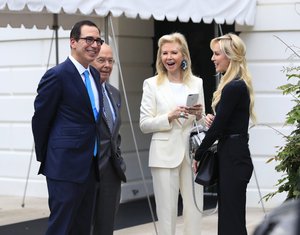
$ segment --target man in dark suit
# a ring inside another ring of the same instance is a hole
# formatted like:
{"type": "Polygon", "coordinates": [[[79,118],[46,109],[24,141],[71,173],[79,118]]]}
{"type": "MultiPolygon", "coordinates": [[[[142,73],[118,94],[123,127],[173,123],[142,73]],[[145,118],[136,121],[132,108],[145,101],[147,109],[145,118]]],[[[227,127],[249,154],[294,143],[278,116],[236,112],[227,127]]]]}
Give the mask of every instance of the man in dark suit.
{"type": "Polygon", "coordinates": [[[70,41],[71,55],[62,63],[48,70],[42,78],[38,86],[36,98],[34,102],[35,111],[32,120],[32,126],[37,160],[42,163],[38,172],[46,176],[49,198],[50,215],[46,235],[85,235],[90,234],[91,220],[95,195],[95,189],[98,172],[96,165],[100,130],[98,117],[102,101],[100,78],[97,70],[89,65],[97,56],[103,42],[100,37],[100,29],[91,21],[80,21],[73,26],[70,35],[70,41]]]}
{"type": "Polygon", "coordinates": [[[104,43],[97,58],[92,64],[98,70],[100,74],[103,92],[103,97],[104,109],[107,109],[102,112],[101,121],[100,149],[99,162],[100,179],[98,185],[93,223],[93,235],[112,235],[114,230],[114,224],[115,218],[119,205],[121,189],[121,181],[113,167],[111,156],[115,152],[121,153],[120,149],[121,137],[119,133],[121,122],[120,112],[121,106],[121,101],[120,92],[114,87],[107,82],[111,74],[114,62],[112,50],[110,46],[104,43]],[[110,107],[106,108],[105,100],[106,98],[110,107]]]}

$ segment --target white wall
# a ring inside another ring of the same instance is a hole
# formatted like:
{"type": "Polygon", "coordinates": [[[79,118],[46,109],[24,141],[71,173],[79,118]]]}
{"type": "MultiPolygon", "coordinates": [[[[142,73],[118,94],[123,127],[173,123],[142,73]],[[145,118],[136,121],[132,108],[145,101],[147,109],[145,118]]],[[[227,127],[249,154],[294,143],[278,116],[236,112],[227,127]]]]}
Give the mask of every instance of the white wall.
{"type": "MultiPolygon", "coordinates": [[[[23,195],[25,188],[26,178],[29,170],[29,166],[32,153],[33,141],[30,122],[33,114],[33,101],[36,94],[37,85],[41,77],[46,70],[50,48],[52,34],[52,30],[21,29],[0,28],[0,49],[1,53],[0,64],[0,80],[1,84],[0,89],[0,189],[0,195],[23,195]]],[[[27,192],[27,196],[47,196],[47,192],[44,177],[37,174],[39,164],[35,161],[35,155],[33,155],[29,175],[29,182],[27,192]]],[[[69,47],[66,33],[60,31],[60,58],[64,58],[68,55],[69,47]]],[[[53,47],[49,66],[53,66],[55,62],[54,47],[53,47]]]]}
{"type": "MultiPolygon", "coordinates": [[[[285,0],[258,0],[257,7],[256,19],[254,27],[235,26],[237,31],[241,31],[241,35],[247,46],[247,58],[249,67],[253,77],[253,81],[256,99],[256,110],[258,118],[258,125],[250,130],[250,145],[257,178],[263,196],[268,193],[276,191],[276,184],[278,179],[282,178],[283,174],[275,171],[276,162],[266,163],[268,159],[276,155],[277,150],[276,146],[284,146],[284,140],[281,135],[269,127],[264,125],[268,125],[284,134],[289,134],[293,127],[284,125],[286,114],[292,107],[291,97],[282,95],[282,92],[276,88],[288,82],[282,70],[283,66],[289,66],[292,62],[288,59],[292,52],[287,50],[285,45],[274,36],[279,37],[290,45],[295,45],[299,47],[300,27],[299,3],[295,1],[285,0]]],[[[259,206],[259,200],[255,178],[253,176],[248,189],[248,206],[259,206]]],[[[279,205],[285,198],[285,192],[265,202],[265,206],[272,207],[279,205]]]]}
{"type": "MultiPolygon", "coordinates": [[[[129,117],[124,92],[120,74],[118,78],[119,87],[122,94],[122,123],[121,130],[122,142],[121,147],[123,155],[127,164],[127,183],[122,185],[122,190],[121,201],[125,201],[143,197],[145,197],[147,192],[153,195],[152,181],[150,171],[148,167],[148,150],[151,136],[142,134],[139,127],[139,111],[142,92],[142,86],[144,79],[153,75],[151,64],[153,63],[153,51],[152,38],[154,34],[153,20],[147,20],[129,19],[121,17],[113,19],[118,52],[120,57],[121,68],[123,76],[127,100],[130,113],[129,117]],[[142,174],[144,175],[146,183],[146,188],[142,181],[142,174]],[[131,119],[132,127],[131,129],[130,120],[131,119]],[[143,173],[141,172],[140,165],[142,168],[143,173]]],[[[117,71],[117,66],[113,69],[117,71]]],[[[112,35],[111,31],[109,34],[112,35]]]]}

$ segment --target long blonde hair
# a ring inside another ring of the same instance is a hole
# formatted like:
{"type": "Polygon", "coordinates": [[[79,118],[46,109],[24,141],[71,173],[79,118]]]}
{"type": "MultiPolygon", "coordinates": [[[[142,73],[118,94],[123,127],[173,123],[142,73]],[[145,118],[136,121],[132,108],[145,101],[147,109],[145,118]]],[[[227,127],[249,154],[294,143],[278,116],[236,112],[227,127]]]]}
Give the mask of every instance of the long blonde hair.
{"type": "Polygon", "coordinates": [[[180,52],[182,53],[183,57],[187,62],[187,68],[184,70],[182,70],[183,74],[183,82],[185,83],[190,79],[192,75],[191,64],[191,60],[187,42],[183,34],[176,32],[174,33],[165,35],[160,38],[158,42],[158,47],[156,63],[156,70],[158,77],[158,84],[162,83],[163,79],[167,76],[167,71],[163,64],[161,59],[162,47],[165,43],[178,43],[180,47],[180,52]]]}
{"type": "Polygon", "coordinates": [[[244,43],[239,36],[231,33],[226,34],[226,35],[212,39],[210,43],[211,50],[216,43],[219,43],[221,52],[225,54],[227,58],[229,58],[230,62],[228,67],[219,84],[217,89],[213,95],[212,108],[215,113],[215,109],[221,98],[221,94],[224,87],[230,82],[238,77],[240,79],[244,81],[247,87],[249,93],[250,99],[250,116],[251,120],[255,123],[256,122],[256,118],[254,110],[254,94],[251,75],[249,73],[245,57],[246,53],[246,47],[244,43]]]}

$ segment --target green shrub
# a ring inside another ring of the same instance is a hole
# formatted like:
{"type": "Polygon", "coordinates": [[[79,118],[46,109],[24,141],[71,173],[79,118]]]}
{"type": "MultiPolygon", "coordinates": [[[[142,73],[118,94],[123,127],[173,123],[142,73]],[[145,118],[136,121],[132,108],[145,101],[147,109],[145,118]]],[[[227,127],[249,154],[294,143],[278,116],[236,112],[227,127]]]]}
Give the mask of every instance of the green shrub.
{"type": "MultiPolygon", "coordinates": [[[[279,179],[276,185],[278,187],[276,191],[268,194],[263,197],[267,200],[271,198],[278,193],[287,192],[287,199],[292,199],[300,198],[300,66],[291,66],[283,69],[289,83],[288,83],[277,88],[282,90],[283,95],[291,95],[295,104],[291,110],[287,114],[285,123],[288,125],[295,125],[295,129],[288,136],[284,136],[285,141],[285,145],[279,148],[276,156],[268,160],[268,162],[274,160],[278,163],[275,168],[277,172],[283,172],[283,178],[279,179]]],[[[291,49],[294,54],[298,59],[300,58],[299,54],[286,44],[280,39],[289,49],[291,49]]]]}

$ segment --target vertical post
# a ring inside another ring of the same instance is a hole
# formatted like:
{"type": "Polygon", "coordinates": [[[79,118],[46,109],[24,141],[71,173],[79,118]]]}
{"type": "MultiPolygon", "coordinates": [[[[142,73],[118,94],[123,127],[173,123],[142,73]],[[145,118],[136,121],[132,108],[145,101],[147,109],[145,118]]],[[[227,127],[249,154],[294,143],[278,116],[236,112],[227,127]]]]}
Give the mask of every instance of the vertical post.
{"type": "Polygon", "coordinates": [[[105,34],[104,35],[104,39],[106,44],[109,44],[109,31],[108,33],[109,27],[109,22],[110,12],[106,17],[105,15],[104,22],[104,30],[105,34]]]}
{"type": "Polygon", "coordinates": [[[53,14],[53,24],[52,28],[55,32],[55,50],[56,54],[55,52],[56,60],[56,66],[59,62],[59,49],[58,38],[59,40],[58,35],[58,27],[59,29],[58,22],[58,14],[53,14]]]}
{"type": "MultiPolygon", "coordinates": [[[[220,24],[214,23],[214,35],[215,37],[222,36],[223,34],[222,29],[220,24]]],[[[221,74],[219,72],[215,78],[216,85],[216,89],[217,88],[219,84],[221,78],[221,74]]]]}

